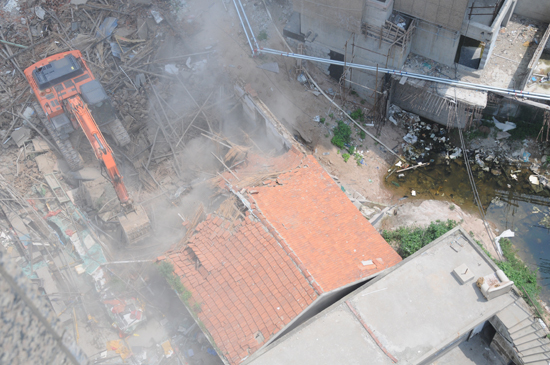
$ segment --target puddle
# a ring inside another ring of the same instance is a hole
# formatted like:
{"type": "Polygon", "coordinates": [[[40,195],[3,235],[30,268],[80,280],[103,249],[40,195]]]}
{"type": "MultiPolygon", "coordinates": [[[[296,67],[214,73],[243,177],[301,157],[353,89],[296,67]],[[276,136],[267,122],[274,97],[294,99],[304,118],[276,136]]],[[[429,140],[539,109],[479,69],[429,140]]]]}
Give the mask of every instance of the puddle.
{"type": "MultiPolygon", "coordinates": [[[[517,174],[519,182],[509,178],[511,167],[507,166],[502,166],[500,175],[496,176],[489,172],[482,171],[478,166],[472,166],[474,176],[479,195],[487,218],[496,225],[500,232],[507,229],[513,230],[516,234],[512,241],[517,249],[520,257],[533,268],[539,267],[540,284],[544,287],[540,298],[550,303],[550,231],[539,225],[540,220],[544,218],[544,214],[550,214],[550,191],[546,189],[539,193],[535,192],[527,182],[528,177],[531,173],[526,169],[517,174]]],[[[399,178],[397,172],[386,178],[386,188],[394,192],[394,196],[407,196],[411,199],[431,199],[448,201],[458,205],[465,211],[479,215],[478,209],[473,200],[473,195],[462,159],[453,160],[447,166],[445,160],[441,159],[431,165],[404,172],[404,177],[399,178]],[[414,198],[411,193],[413,189],[417,193],[414,198]]]]}

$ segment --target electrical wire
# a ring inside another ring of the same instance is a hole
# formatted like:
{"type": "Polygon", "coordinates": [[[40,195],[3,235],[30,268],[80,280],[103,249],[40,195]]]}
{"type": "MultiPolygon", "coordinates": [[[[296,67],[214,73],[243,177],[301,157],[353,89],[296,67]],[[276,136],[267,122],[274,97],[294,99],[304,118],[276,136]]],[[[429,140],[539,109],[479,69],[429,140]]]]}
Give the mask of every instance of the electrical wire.
{"type": "MultiPolygon", "coordinates": [[[[470,161],[467,152],[464,137],[458,121],[458,102],[456,94],[456,87],[454,93],[454,109],[455,119],[453,124],[455,123],[458,130],[459,136],[464,158],[464,162],[466,169],[468,177],[472,190],[474,196],[474,200],[480,214],[484,226],[490,240],[499,258],[502,260],[502,254],[500,248],[497,243],[488,225],[479,194],[471,168],[470,161]]],[[[457,72],[456,65],[455,66],[455,76],[457,72]]],[[[447,126],[452,127],[453,125],[447,126]]]]}

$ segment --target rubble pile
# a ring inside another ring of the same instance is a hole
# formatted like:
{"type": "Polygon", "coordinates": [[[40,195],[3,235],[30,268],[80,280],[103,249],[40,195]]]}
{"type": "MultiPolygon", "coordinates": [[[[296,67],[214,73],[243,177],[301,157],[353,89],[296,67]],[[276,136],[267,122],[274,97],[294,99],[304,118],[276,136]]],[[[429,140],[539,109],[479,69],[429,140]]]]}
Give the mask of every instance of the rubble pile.
{"type": "MultiPolygon", "coordinates": [[[[401,145],[404,157],[414,165],[435,164],[448,164],[455,163],[461,166],[464,162],[462,153],[467,153],[474,175],[478,179],[483,179],[488,176],[492,176],[497,185],[502,188],[511,188],[520,184],[536,193],[547,194],[550,189],[547,155],[543,155],[541,161],[531,157],[530,151],[534,151],[535,146],[527,140],[522,142],[510,143],[496,138],[490,148],[477,143],[475,148],[470,148],[466,151],[453,143],[453,139],[446,128],[440,124],[428,122],[416,115],[402,110],[393,104],[390,109],[390,117],[405,126],[407,133],[403,136],[404,141],[401,145]]],[[[495,128],[486,127],[491,132],[501,130],[505,126],[509,129],[515,128],[512,122],[501,123],[495,120],[495,128]]],[[[406,178],[405,170],[397,176],[401,179],[406,178]]],[[[396,167],[402,169],[408,167],[400,165],[396,167]]]]}

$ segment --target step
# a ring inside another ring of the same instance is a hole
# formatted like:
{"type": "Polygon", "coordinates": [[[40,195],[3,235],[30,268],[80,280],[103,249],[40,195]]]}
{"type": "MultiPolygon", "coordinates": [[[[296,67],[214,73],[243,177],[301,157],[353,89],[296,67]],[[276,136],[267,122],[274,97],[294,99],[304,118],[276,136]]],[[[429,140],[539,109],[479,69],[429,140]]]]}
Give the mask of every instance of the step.
{"type": "Polygon", "coordinates": [[[527,349],[518,353],[522,357],[524,357],[540,353],[549,352],[550,352],[550,341],[548,344],[527,349]]]}
{"type": "Polygon", "coordinates": [[[504,325],[511,331],[515,326],[519,324],[526,319],[531,317],[531,314],[525,309],[521,307],[515,302],[507,307],[497,314],[497,316],[504,325]]]}
{"type": "Polygon", "coordinates": [[[533,323],[532,325],[528,326],[525,327],[511,334],[510,335],[514,342],[519,339],[532,333],[542,330],[542,327],[537,323],[533,323]]]}
{"type": "Polygon", "coordinates": [[[538,361],[529,363],[529,365],[548,365],[549,363],[549,361],[547,360],[541,360],[543,361],[538,361]]]}
{"type": "Polygon", "coordinates": [[[540,347],[545,346],[549,344],[548,339],[542,338],[537,340],[536,340],[526,343],[519,345],[515,343],[514,344],[518,352],[522,353],[527,350],[540,347]]]}
{"type": "Polygon", "coordinates": [[[520,322],[514,326],[508,329],[509,334],[515,333],[516,332],[535,323],[535,319],[531,317],[528,317],[520,322]]]}
{"type": "Polygon", "coordinates": [[[550,357],[549,353],[542,353],[540,354],[536,354],[521,358],[521,359],[524,363],[525,364],[531,363],[539,361],[545,361],[545,359],[547,364],[549,359],[550,361],[550,357]]]}
{"type": "Polygon", "coordinates": [[[546,335],[545,331],[541,330],[540,331],[534,332],[525,336],[522,337],[514,341],[514,343],[516,346],[541,339],[542,337],[546,335]]]}

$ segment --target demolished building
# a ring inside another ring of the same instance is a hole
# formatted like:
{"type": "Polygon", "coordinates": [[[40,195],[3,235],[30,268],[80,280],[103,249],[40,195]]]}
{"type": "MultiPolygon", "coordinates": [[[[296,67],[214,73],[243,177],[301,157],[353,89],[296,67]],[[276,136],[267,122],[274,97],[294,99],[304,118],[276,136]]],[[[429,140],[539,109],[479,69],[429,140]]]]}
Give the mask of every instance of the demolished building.
{"type": "MultiPolygon", "coordinates": [[[[188,239],[159,259],[169,262],[174,266],[175,273],[192,296],[187,303],[195,312],[221,357],[229,364],[239,364],[249,356],[384,270],[400,262],[401,258],[363,216],[340,187],[312,156],[308,156],[289,138],[289,134],[254,94],[242,92],[244,108],[250,107],[251,114],[258,124],[269,123],[268,133],[277,133],[284,152],[273,158],[250,154],[239,168],[227,171],[217,180],[220,190],[226,198],[216,212],[210,214],[195,227],[189,227],[188,239]]],[[[247,88],[237,88],[238,94],[247,88]]]]}

